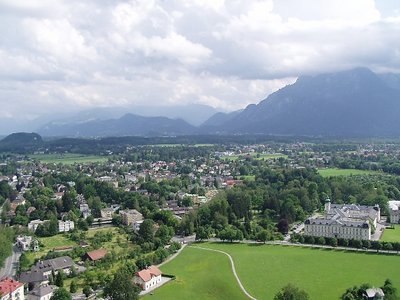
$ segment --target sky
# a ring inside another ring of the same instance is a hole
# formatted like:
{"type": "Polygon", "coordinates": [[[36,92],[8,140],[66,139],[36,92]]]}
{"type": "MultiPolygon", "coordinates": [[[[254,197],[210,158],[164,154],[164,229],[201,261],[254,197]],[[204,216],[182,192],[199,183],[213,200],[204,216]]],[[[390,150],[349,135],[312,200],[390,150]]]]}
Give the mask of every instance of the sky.
{"type": "Polygon", "coordinates": [[[209,105],[223,111],[240,109],[251,103],[257,103],[276,90],[294,82],[298,76],[338,71],[363,66],[377,72],[400,72],[400,0],[270,0],[258,1],[242,0],[145,0],[127,1],[105,0],[0,0],[0,123],[9,125],[51,114],[55,118],[62,112],[84,110],[96,107],[133,107],[138,105],[161,106],[182,105],[192,103],[209,105]]]}

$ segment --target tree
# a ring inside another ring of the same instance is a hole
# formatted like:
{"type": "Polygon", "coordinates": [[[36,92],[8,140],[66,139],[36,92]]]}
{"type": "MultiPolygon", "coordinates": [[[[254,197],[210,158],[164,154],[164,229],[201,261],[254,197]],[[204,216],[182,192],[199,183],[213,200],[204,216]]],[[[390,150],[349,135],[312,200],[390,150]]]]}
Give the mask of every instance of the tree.
{"type": "Polygon", "coordinates": [[[59,287],[63,287],[64,282],[63,273],[64,272],[60,271],[56,274],[55,278],[55,282],[54,280],[55,285],[59,287]]]}
{"type": "Polygon", "coordinates": [[[76,280],[72,280],[70,286],[70,293],[75,293],[77,290],[77,285],[75,281],[76,280]]]}
{"type": "Polygon", "coordinates": [[[209,239],[210,235],[209,230],[205,227],[201,226],[197,228],[196,233],[196,238],[195,236],[196,241],[199,240],[201,240],[200,241],[209,239]]]}
{"type": "Polygon", "coordinates": [[[300,289],[292,284],[291,285],[290,283],[285,286],[275,295],[274,300],[308,300],[309,298],[308,294],[303,290],[300,289]]]}
{"type": "Polygon", "coordinates": [[[288,220],[286,219],[281,219],[277,225],[278,231],[282,233],[283,234],[284,234],[288,233],[289,227],[288,220]]]}
{"type": "Polygon", "coordinates": [[[114,276],[113,280],[106,285],[104,289],[104,294],[112,300],[134,300],[138,299],[139,288],[134,284],[130,276],[126,273],[120,270],[114,276]]]}
{"type": "Polygon", "coordinates": [[[72,300],[71,294],[65,289],[64,288],[60,288],[56,290],[53,295],[50,299],[51,300],[72,300]]]}
{"type": "Polygon", "coordinates": [[[148,242],[154,241],[153,240],[154,236],[154,221],[150,219],[145,219],[141,225],[140,226],[139,232],[138,232],[143,241],[148,242]]]}
{"type": "Polygon", "coordinates": [[[265,245],[265,242],[269,240],[269,236],[270,236],[268,231],[266,230],[261,230],[257,235],[257,240],[263,242],[265,245]]]}
{"type": "Polygon", "coordinates": [[[90,286],[88,285],[86,285],[84,286],[82,291],[85,296],[87,297],[91,294],[92,290],[90,286]]]}

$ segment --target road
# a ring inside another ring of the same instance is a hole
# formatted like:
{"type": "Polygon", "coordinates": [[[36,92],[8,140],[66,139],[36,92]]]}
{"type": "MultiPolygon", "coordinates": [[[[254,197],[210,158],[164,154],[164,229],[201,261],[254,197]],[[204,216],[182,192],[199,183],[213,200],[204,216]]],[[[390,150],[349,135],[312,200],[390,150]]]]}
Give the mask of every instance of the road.
{"type": "Polygon", "coordinates": [[[21,254],[19,250],[16,245],[13,245],[12,255],[8,257],[4,263],[4,267],[0,269],[0,279],[4,278],[5,277],[14,277],[18,268],[19,260],[21,254]]]}

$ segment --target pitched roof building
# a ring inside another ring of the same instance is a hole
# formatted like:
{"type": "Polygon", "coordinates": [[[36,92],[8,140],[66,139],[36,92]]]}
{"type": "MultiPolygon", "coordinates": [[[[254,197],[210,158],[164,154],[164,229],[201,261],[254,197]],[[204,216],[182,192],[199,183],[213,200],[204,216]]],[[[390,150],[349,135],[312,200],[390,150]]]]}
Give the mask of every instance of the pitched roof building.
{"type": "Polygon", "coordinates": [[[146,269],[140,271],[135,274],[134,282],[140,286],[145,291],[155,286],[161,282],[161,276],[162,274],[160,270],[155,266],[151,266],[146,269]]]}
{"type": "Polygon", "coordinates": [[[99,249],[89,252],[86,253],[86,258],[87,258],[92,261],[96,261],[100,260],[106,256],[107,252],[107,250],[105,249],[99,249]]]}
{"type": "Polygon", "coordinates": [[[21,300],[25,299],[24,290],[24,284],[10,278],[5,278],[0,281],[0,300],[21,300]]]}

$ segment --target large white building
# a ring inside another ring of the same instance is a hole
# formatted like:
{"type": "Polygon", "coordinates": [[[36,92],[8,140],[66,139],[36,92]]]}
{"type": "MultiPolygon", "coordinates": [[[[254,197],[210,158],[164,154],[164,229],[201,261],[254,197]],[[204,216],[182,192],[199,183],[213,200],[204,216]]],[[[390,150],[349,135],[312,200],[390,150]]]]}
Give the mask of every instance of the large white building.
{"type": "Polygon", "coordinates": [[[400,201],[398,200],[390,200],[392,201],[388,201],[389,211],[390,223],[393,224],[399,224],[400,222],[400,201]]]}
{"type": "Polygon", "coordinates": [[[364,206],[353,204],[332,204],[328,198],[325,204],[325,214],[322,216],[318,216],[309,218],[305,221],[304,234],[308,236],[323,237],[330,237],[363,240],[371,240],[372,225],[376,228],[377,223],[380,221],[380,209],[378,205],[372,206],[364,206]]]}

